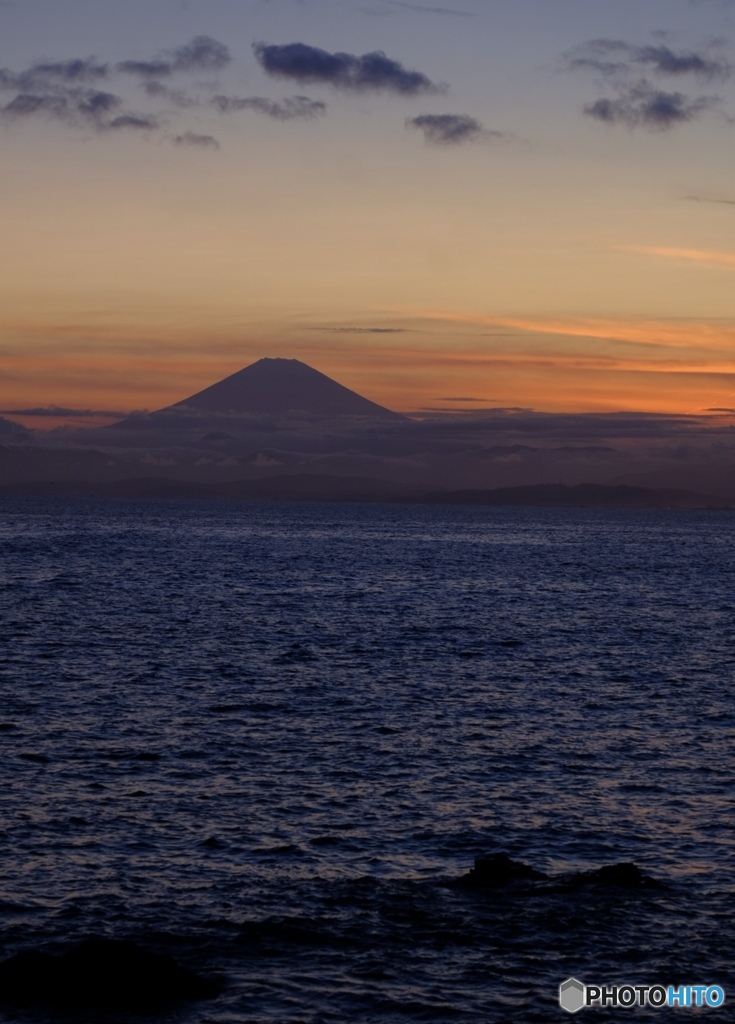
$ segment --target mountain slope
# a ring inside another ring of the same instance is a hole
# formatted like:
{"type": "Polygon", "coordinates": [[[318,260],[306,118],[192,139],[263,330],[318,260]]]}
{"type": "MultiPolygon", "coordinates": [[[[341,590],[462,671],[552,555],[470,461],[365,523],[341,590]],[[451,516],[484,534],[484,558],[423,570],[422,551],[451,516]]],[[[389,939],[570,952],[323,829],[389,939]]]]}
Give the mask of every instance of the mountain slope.
{"type": "Polygon", "coordinates": [[[345,416],[370,417],[388,419],[403,419],[398,414],[366,399],[297,359],[264,358],[162,411],[169,413],[177,411],[193,411],[214,415],[226,413],[254,414],[277,416],[301,411],[312,416],[327,418],[345,416]]]}

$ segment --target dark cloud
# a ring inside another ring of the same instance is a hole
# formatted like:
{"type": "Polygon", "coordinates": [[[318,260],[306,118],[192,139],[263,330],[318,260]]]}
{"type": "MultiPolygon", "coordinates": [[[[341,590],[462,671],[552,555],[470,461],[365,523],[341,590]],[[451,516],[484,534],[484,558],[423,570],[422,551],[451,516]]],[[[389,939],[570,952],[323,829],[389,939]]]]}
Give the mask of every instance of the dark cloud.
{"type": "Polygon", "coordinates": [[[103,126],[106,129],[115,131],[120,130],[149,131],[158,130],[160,126],[156,118],[146,115],[126,114],[117,117],[103,126]]]}
{"type": "Polygon", "coordinates": [[[39,62],[20,72],[13,72],[5,68],[0,69],[0,89],[22,92],[41,91],[49,91],[60,86],[78,86],[100,81],[108,77],[109,71],[108,65],[97,63],[93,57],[56,62],[39,62]]]}
{"type": "Polygon", "coordinates": [[[469,115],[451,114],[425,114],[406,119],[406,125],[422,132],[426,141],[436,145],[453,145],[493,138],[498,139],[505,137],[502,132],[486,130],[479,121],[469,115]]]}
{"type": "Polygon", "coordinates": [[[703,202],[713,204],[735,206],[735,199],[720,199],[694,195],[686,196],[687,201],[703,202]]]}
{"type": "Polygon", "coordinates": [[[110,411],[111,410],[72,409],[64,407],[48,406],[16,409],[2,410],[2,414],[41,417],[60,417],[65,416],[79,418],[95,418],[99,417],[114,418],[121,418],[132,415],[128,412],[110,411]]]}
{"type": "MultiPolygon", "coordinates": [[[[5,105],[0,104],[0,117],[5,121],[45,118],[73,127],[103,132],[151,132],[161,128],[160,110],[162,102],[182,108],[194,106],[200,102],[178,89],[170,88],[166,79],[177,73],[213,73],[225,67],[233,59],[226,45],[208,36],[199,35],[180,47],[162,53],[147,61],[125,60],[111,66],[91,58],[38,62],[19,72],[0,68],[0,91],[16,93],[5,105]],[[122,98],[94,86],[114,73],[136,75],[147,97],[158,104],[159,112],[124,110],[122,98]]],[[[190,145],[213,148],[219,144],[212,136],[184,132],[174,137],[177,145],[190,145]]],[[[272,110],[272,116],[307,116],[304,109],[298,110],[299,98],[294,98],[281,108],[272,110]]]]}
{"type": "Polygon", "coordinates": [[[364,327],[354,326],[335,326],[333,327],[312,327],[307,329],[327,333],[352,334],[387,334],[408,333],[408,329],[398,328],[364,327]]]}
{"type": "Polygon", "coordinates": [[[463,18],[476,17],[476,12],[464,10],[406,2],[402,0],[385,0],[384,5],[359,8],[360,13],[371,16],[384,17],[399,15],[406,12],[410,14],[447,16],[463,18]]]}
{"type": "Polygon", "coordinates": [[[162,60],[143,61],[131,60],[126,60],[116,64],[116,70],[122,73],[154,78],[167,76],[171,74],[173,69],[171,62],[162,60]]]}
{"type": "Polygon", "coordinates": [[[172,89],[157,80],[154,79],[141,82],[143,90],[149,98],[165,100],[179,107],[184,108],[190,107],[198,105],[198,101],[179,89],[172,89]]]}
{"type": "Polygon", "coordinates": [[[192,73],[220,71],[230,63],[232,58],[229,48],[224,44],[208,36],[201,35],[194,38],[188,43],[174,50],[148,61],[126,60],[118,63],[116,67],[119,72],[135,75],[145,78],[161,78],[177,73],[192,73]]]}
{"type": "Polygon", "coordinates": [[[258,43],[253,46],[256,57],[266,73],[276,77],[290,78],[303,83],[327,84],[339,89],[358,92],[383,91],[408,96],[439,92],[440,88],[421,72],[407,69],[400,63],[389,58],[380,50],[359,56],[340,52],[333,53],[301,43],[281,45],[270,45],[258,43]]]}
{"type": "Polygon", "coordinates": [[[119,96],[106,92],[97,91],[86,94],[84,98],[79,100],[77,108],[80,113],[93,117],[97,117],[111,112],[119,107],[122,102],[119,96]]]}
{"type": "Polygon", "coordinates": [[[163,97],[168,98],[170,94],[169,88],[160,82],[155,80],[142,82],[142,87],[147,95],[156,98],[163,97]]]}
{"type": "Polygon", "coordinates": [[[405,0],[390,0],[391,6],[400,8],[417,13],[424,13],[460,17],[472,17],[476,16],[474,12],[425,5],[408,2],[405,0]]]}
{"type": "Polygon", "coordinates": [[[0,107],[0,113],[5,121],[44,117],[76,128],[91,128],[98,131],[126,128],[152,129],[158,126],[154,117],[120,112],[123,100],[111,92],[90,88],[90,84],[109,78],[109,65],[97,62],[93,57],[54,62],[39,62],[18,73],[0,68],[0,89],[16,91],[16,95],[6,104],[0,107]]]}
{"type": "Polygon", "coordinates": [[[720,102],[719,97],[706,95],[694,96],[657,87],[647,78],[638,76],[643,72],[659,76],[679,77],[692,76],[702,79],[726,78],[732,75],[732,65],[710,47],[699,50],[675,50],[663,43],[635,45],[616,39],[599,38],[585,42],[564,56],[567,69],[592,71],[610,80],[613,93],[587,104],[584,108],[585,115],[607,124],[661,131],[670,129],[680,124],[694,120],[720,102]]]}
{"type": "Polygon", "coordinates": [[[651,46],[638,48],[636,56],[639,64],[650,68],[656,73],[676,76],[690,74],[707,79],[730,77],[733,70],[729,63],[719,58],[713,58],[708,55],[689,51],[675,52],[663,45],[651,46]]]}
{"type": "Polygon", "coordinates": [[[667,92],[657,89],[645,80],[632,85],[620,87],[614,97],[604,97],[584,106],[585,115],[610,125],[623,125],[629,128],[642,128],[657,131],[664,131],[683,123],[690,122],[718,104],[720,98],[711,96],[688,97],[679,92],[667,92]]]}
{"type": "Polygon", "coordinates": [[[200,134],[189,131],[173,137],[173,142],[176,146],[205,148],[220,150],[220,143],[213,136],[205,134],[200,134]]]}
{"type": "MultiPolygon", "coordinates": [[[[441,414],[423,420],[419,427],[422,433],[447,432],[447,436],[464,433],[468,436],[482,432],[510,437],[528,435],[544,441],[563,438],[572,441],[607,443],[612,440],[626,438],[677,440],[702,434],[713,439],[717,430],[717,420],[710,416],[699,417],[671,414],[618,412],[614,413],[548,413],[522,408],[500,408],[471,410],[441,410],[441,414]]],[[[721,435],[730,440],[732,429],[724,424],[720,429],[721,435]]]]}
{"type": "Polygon", "coordinates": [[[48,95],[41,95],[25,93],[20,93],[10,102],[3,107],[2,112],[6,117],[23,118],[35,116],[40,114],[58,118],[64,118],[68,115],[69,105],[67,98],[56,94],[48,95]]]}
{"type": "Polygon", "coordinates": [[[0,106],[0,117],[7,121],[44,117],[75,128],[89,128],[99,132],[130,129],[151,131],[159,128],[158,120],[154,116],[131,113],[123,113],[111,118],[111,114],[122,106],[122,98],[110,93],[86,90],[73,90],[64,93],[37,94],[21,93],[4,106],[0,106]]]}
{"type": "Polygon", "coordinates": [[[6,105],[0,108],[0,112],[6,120],[17,120],[40,116],[46,117],[72,125],[93,127],[98,130],[109,126],[104,119],[121,106],[122,100],[114,94],[91,90],[66,90],[68,91],[42,94],[20,93],[6,105]]]}
{"type": "Polygon", "coordinates": [[[187,72],[216,71],[221,70],[231,62],[232,56],[227,46],[208,36],[199,35],[173,52],[173,70],[179,72],[187,72]]]}
{"type": "Polygon", "coordinates": [[[636,46],[620,40],[596,39],[580,45],[565,56],[566,66],[573,70],[590,70],[608,77],[620,77],[643,70],[654,74],[674,76],[692,75],[704,79],[727,78],[733,73],[732,65],[720,56],[714,56],[708,51],[675,51],[663,44],[636,46]]]}
{"type": "Polygon", "coordinates": [[[75,84],[86,83],[106,78],[108,74],[108,65],[96,63],[92,57],[85,59],[75,59],[59,62],[36,63],[26,74],[36,80],[55,80],[75,84]]]}
{"type": "Polygon", "coordinates": [[[288,97],[279,103],[259,96],[243,98],[218,95],[212,98],[211,102],[221,113],[229,113],[245,110],[251,110],[277,120],[311,119],[323,115],[327,108],[324,102],[312,100],[308,97],[299,95],[288,97]]]}

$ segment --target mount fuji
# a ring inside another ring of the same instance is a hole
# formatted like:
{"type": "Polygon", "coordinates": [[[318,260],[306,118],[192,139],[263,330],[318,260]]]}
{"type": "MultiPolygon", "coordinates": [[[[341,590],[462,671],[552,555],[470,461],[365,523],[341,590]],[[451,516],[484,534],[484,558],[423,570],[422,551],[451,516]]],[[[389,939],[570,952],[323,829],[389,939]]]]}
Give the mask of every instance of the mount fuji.
{"type": "Polygon", "coordinates": [[[365,398],[297,359],[263,358],[256,362],[191,396],[161,410],[168,415],[193,412],[210,416],[238,414],[253,414],[279,417],[294,413],[304,413],[311,418],[363,417],[397,420],[405,418],[365,398]]]}

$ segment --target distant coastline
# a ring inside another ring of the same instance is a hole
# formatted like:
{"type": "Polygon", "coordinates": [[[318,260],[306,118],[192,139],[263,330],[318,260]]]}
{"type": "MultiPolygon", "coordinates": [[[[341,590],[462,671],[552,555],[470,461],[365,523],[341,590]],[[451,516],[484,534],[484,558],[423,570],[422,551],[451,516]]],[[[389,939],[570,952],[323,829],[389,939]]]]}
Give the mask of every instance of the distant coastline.
{"type": "Polygon", "coordinates": [[[684,490],[584,483],[574,485],[544,484],[485,489],[440,490],[422,493],[403,488],[390,481],[372,478],[344,477],[315,474],[283,474],[261,479],[245,479],[231,482],[203,483],[160,477],[149,477],[107,481],[63,480],[28,480],[0,484],[0,497],[66,497],[77,498],[213,500],[260,501],[374,502],[487,506],[492,507],[566,507],[632,509],[700,509],[731,511],[734,507],[722,498],[684,490]]]}
{"type": "Polygon", "coordinates": [[[61,428],[39,432],[0,418],[0,495],[81,496],[117,499],[214,499],[244,501],[393,502],[509,507],[676,508],[735,508],[735,438],[729,419],[637,413],[553,414],[522,410],[425,411],[406,416],[376,404],[299,360],[265,357],[171,406],[147,414],[133,414],[108,427],[61,428]]]}

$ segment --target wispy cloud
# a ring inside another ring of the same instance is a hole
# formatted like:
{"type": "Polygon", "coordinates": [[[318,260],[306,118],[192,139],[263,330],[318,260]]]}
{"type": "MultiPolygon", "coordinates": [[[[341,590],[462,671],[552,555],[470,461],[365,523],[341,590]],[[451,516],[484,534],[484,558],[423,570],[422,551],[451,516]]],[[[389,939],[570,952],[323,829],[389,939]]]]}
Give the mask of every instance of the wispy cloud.
{"type": "Polygon", "coordinates": [[[208,36],[200,35],[173,51],[173,70],[181,72],[208,72],[221,70],[233,60],[229,48],[224,44],[208,36]]]}
{"type": "Polygon", "coordinates": [[[694,121],[720,104],[721,98],[715,95],[692,95],[653,83],[648,77],[677,79],[692,78],[709,81],[730,79],[733,74],[733,66],[717,46],[711,45],[695,50],[675,50],[662,43],[635,45],[621,40],[601,38],[589,40],[563,55],[562,64],[567,70],[591,72],[607,81],[611,93],[584,105],[583,111],[586,116],[609,125],[660,132],[694,121]]]}
{"type": "Polygon", "coordinates": [[[94,57],[54,62],[38,62],[20,72],[14,72],[5,68],[0,69],[0,89],[5,90],[20,91],[43,90],[57,87],[86,85],[104,80],[109,76],[109,65],[97,62],[94,57]]]}
{"type": "Polygon", "coordinates": [[[735,199],[724,199],[695,195],[690,195],[685,198],[689,201],[721,205],[735,206],[735,199]]]}
{"type": "Polygon", "coordinates": [[[421,72],[407,69],[399,62],[387,57],[381,50],[359,56],[341,52],[332,53],[322,49],[298,42],[284,45],[275,45],[256,43],[253,48],[257,59],[264,71],[271,76],[292,79],[301,83],[322,84],[343,90],[357,92],[387,92],[408,96],[438,92],[442,89],[421,72]]]}
{"type": "Polygon", "coordinates": [[[153,131],[158,130],[160,126],[156,118],[148,115],[125,114],[115,118],[104,126],[106,129],[114,131],[126,130],[139,131],[153,131]]]}
{"type": "Polygon", "coordinates": [[[115,68],[122,73],[136,75],[146,78],[156,78],[165,77],[178,73],[197,73],[222,71],[232,60],[231,52],[226,45],[208,36],[201,35],[194,38],[189,42],[171,51],[166,52],[150,60],[125,60],[118,63],[115,68]]]}
{"type": "MultiPolygon", "coordinates": [[[[149,61],[124,60],[112,65],[98,61],[95,57],[75,58],[67,60],[36,62],[18,72],[0,67],[0,92],[15,93],[5,104],[0,103],[0,118],[7,123],[41,118],[58,122],[72,128],[114,133],[123,132],[148,133],[160,130],[172,106],[182,109],[196,105],[199,101],[159,80],[175,74],[213,73],[225,68],[233,59],[226,45],[208,36],[196,36],[192,40],[149,61]],[[107,83],[115,75],[137,74],[146,97],[159,108],[153,111],[125,109],[126,105],[120,95],[100,88],[101,83],[107,83]],[[162,107],[163,102],[169,105],[169,111],[162,107]]],[[[217,146],[213,137],[186,131],[175,137],[183,145],[217,146]],[[191,142],[192,138],[211,141],[191,142]]]]}
{"type": "Polygon", "coordinates": [[[488,130],[476,119],[468,115],[460,114],[424,114],[406,119],[406,125],[423,133],[425,141],[431,144],[443,146],[449,146],[484,140],[497,140],[507,137],[502,132],[488,130]]]}
{"type": "Polygon", "coordinates": [[[7,117],[22,118],[35,116],[41,114],[61,119],[69,117],[70,105],[66,97],[52,94],[43,95],[22,93],[16,96],[13,100],[2,108],[2,113],[7,117]]]}
{"type": "Polygon", "coordinates": [[[153,79],[151,80],[144,80],[141,84],[142,89],[148,97],[157,100],[164,100],[180,108],[189,108],[199,105],[198,100],[188,94],[180,89],[173,89],[157,80],[153,79]]]}
{"type": "Polygon", "coordinates": [[[403,328],[373,327],[349,326],[330,326],[328,327],[308,327],[307,330],[318,331],[322,333],[345,334],[374,334],[383,335],[407,333],[409,329],[403,328]]]}
{"type": "Polygon", "coordinates": [[[711,353],[719,357],[721,353],[731,354],[735,349],[735,320],[651,320],[643,318],[581,317],[558,318],[498,316],[487,314],[464,313],[450,310],[412,309],[400,308],[394,311],[403,315],[411,315],[420,321],[435,321],[467,327],[499,328],[516,332],[516,341],[521,342],[524,334],[530,342],[534,336],[549,335],[602,340],[653,350],[660,349],[688,349],[693,352],[711,353]]]}
{"type": "Polygon", "coordinates": [[[244,98],[221,95],[216,95],[211,99],[211,104],[222,113],[231,113],[244,110],[249,110],[277,120],[313,119],[326,113],[327,106],[324,102],[313,100],[306,96],[298,95],[286,98],[280,102],[257,96],[244,98]]]}
{"type": "Polygon", "coordinates": [[[584,114],[608,125],[622,125],[629,128],[643,128],[656,131],[665,131],[679,124],[692,121],[719,104],[721,98],[714,96],[689,97],[679,92],[668,92],[654,88],[646,79],[637,83],[620,88],[615,96],[601,98],[584,106],[584,114]]]}
{"type": "Polygon", "coordinates": [[[172,63],[166,60],[151,60],[147,61],[137,60],[125,60],[120,62],[116,66],[116,70],[121,73],[141,76],[142,77],[164,77],[172,74],[172,63]]]}
{"type": "Polygon", "coordinates": [[[119,97],[109,93],[81,91],[64,94],[19,94],[5,106],[0,106],[0,117],[6,121],[20,120],[43,117],[75,127],[85,127],[100,132],[114,132],[122,130],[155,131],[161,126],[155,116],[133,113],[122,113],[113,117],[109,116],[121,107],[122,101],[119,97]]]}
{"type": "Polygon", "coordinates": [[[44,406],[40,407],[20,408],[0,410],[0,413],[7,415],[16,415],[42,417],[57,417],[96,418],[100,417],[111,418],[122,418],[128,416],[129,412],[105,410],[76,409],[54,406],[44,406]]]}
{"type": "Polygon", "coordinates": [[[19,72],[4,68],[0,69],[0,91],[15,92],[15,96],[4,105],[0,104],[0,112],[5,120],[17,120],[42,116],[71,124],[103,127],[105,117],[122,105],[121,97],[95,87],[109,76],[109,66],[91,57],[57,62],[38,62],[19,72]]]}
{"type": "Polygon", "coordinates": [[[0,108],[0,115],[7,121],[42,117],[54,120],[76,127],[85,127],[100,131],[131,127],[152,129],[159,127],[153,118],[134,114],[121,114],[111,117],[122,105],[122,98],[107,92],[74,88],[63,92],[39,93],[19,93],[8,103],[0,108]]]}
{"type": "MultiPolygon", "coordinates": [[[[213,75],[226,68],[233,58],[227,45],[209,36],[199,35],[183,45],[143,59],[131,58],[107,64],[93,57],[37,62],[19,71],[0,67],[0,91],[9,94],[6,103],[0,102],[0,120],[7,122],[46,118],[73,128],[112,133],[148,133],[164,130],[188,108],[206,105],[224,115],[246,110],[277,121],[313,120],[326,114],[327,103],[304,95],[292,95],[279,100],[260,95],[240,97],[220,93],[204,100],[174,83],[173,75],[213,75]],[[132,76],[147,100],[142,110],[132,109],[120,94],[100,87],[115,78],[121,84],[132,76]]],[[[408,97],[443,90],[420,71],[408,69],[379,51],[359,56],[340,52],[333,53],[298,42],[282,46],[259,43],[254,46],[255,56],[268,75],[319,84],[354,92],[385,92],[408,97]]],[[[424,115],[413,123],[431,142],[448,144],[501,133],[487,133],[477,121],[462,115],[424,115]]],[[[214,135],[184,127],[166,137],[178,147],[220,148],[214,135]]]]}
{"type": "Polygon", "coordinates": [[[465,18],[477,16],[474,12],[457,9],[413,3],[406,0],[389,0],[391,6],[395,8],[400,8],[414,13],[431,14],[465,18]]]}
{"type": "Polygon", "coordinates": [[[627,251],[631,251],[664,258],[706,264],[719,267],[735,268],[735,253],[672,247],[640,246],[626,247],[627,251]]]}
{"type": "Polygon", "coordinates": [[[711,49],[675,51],[663,44],[635,45],[619,40],[601,38],[588,41],[576,47],[564,56],[564,64],[571,70],[584,70],[593,71],[606,77],[615,77],[632,72],[637,73],[644,72],[658,75],[679,77],[688,75],[707,80],[729,78],[734,70],[729,61],[711,49]]]}
{"type": "Polygon", "coordinates": [[[201,134],[190,131],[187,131],[173,137],[172,142],[177,146],[219,150],[220,145],[217,139],[210,135],[206,134],[201,134]]]}

